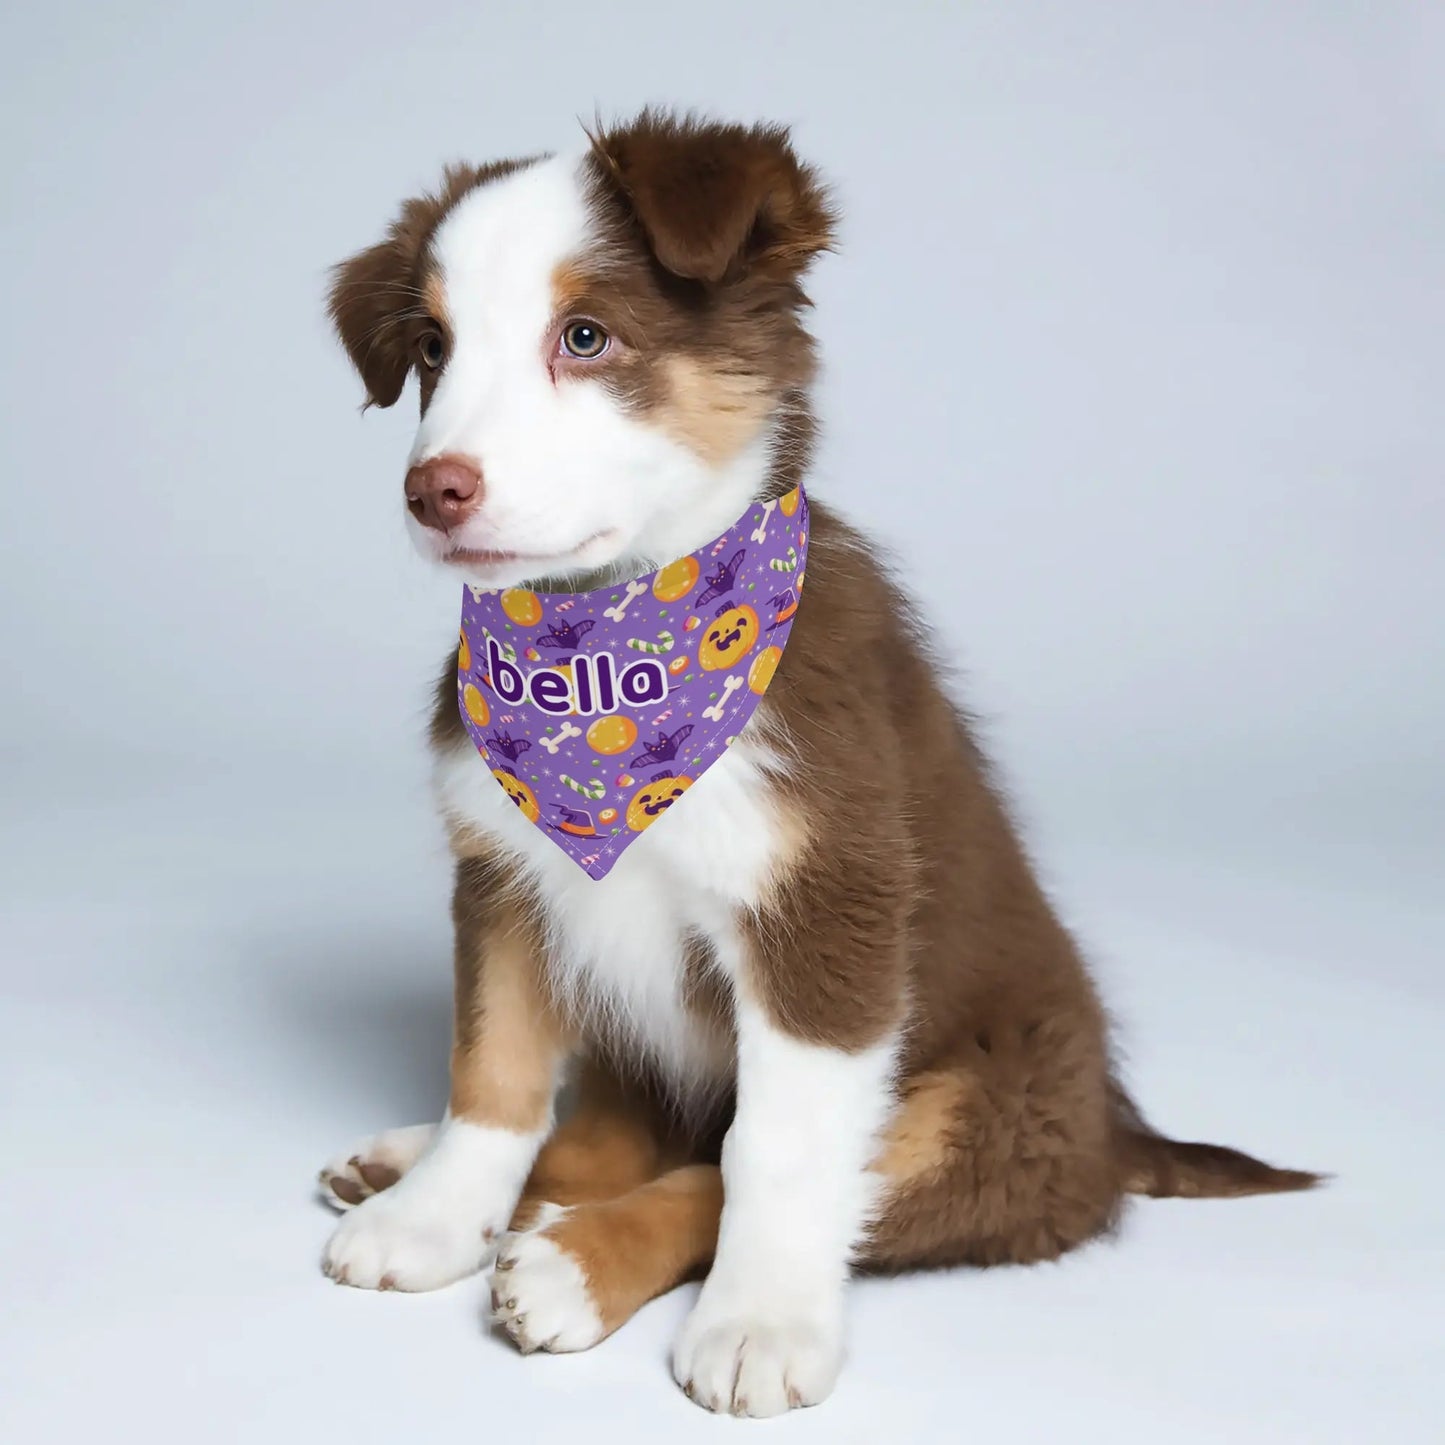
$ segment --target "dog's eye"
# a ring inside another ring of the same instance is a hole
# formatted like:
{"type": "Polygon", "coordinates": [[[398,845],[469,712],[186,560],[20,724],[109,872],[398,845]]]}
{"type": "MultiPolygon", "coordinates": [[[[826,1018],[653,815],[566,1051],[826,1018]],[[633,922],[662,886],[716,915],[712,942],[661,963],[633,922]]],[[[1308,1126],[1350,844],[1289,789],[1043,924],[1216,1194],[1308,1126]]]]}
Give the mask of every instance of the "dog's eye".
{"type": "Polygon", "coordinates": [[[422,335],[418,343],[418,350],[424,365],[433,370],[440,368],[445,358],[445,344],[440,334],[434,331],[428,331],[422,335]]]}
{"type": "Polygon", "coordinates": [[[566,352],[575,358],[588,360],[595,359],[605,352],[609,344],[608,334],[594,322],[585,319],[569,322],[562,332],[562,345],[566,352]]]}

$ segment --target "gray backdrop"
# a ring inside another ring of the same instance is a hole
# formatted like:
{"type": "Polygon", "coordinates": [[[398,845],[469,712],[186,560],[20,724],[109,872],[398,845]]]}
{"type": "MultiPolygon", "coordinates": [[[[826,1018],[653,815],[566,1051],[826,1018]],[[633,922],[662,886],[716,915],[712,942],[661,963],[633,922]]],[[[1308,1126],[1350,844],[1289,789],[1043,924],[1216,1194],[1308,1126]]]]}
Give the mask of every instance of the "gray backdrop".
{"type": "Polygon", "coordinates": [[[361,391],[323,325],[324,275],[453,157],[487,158],[573,142],[578,120],[656,100],[793,123],[798,147],[837,182],[844,244],[816,275],[826,440],[814,489],[886,539],[957,660],[1046,873],[1091,944],[1162,1122],[1342,1173],[1322,1199],[1140,1212],[1133,1239],[1057,1271],[1062,1302],[1027,1275],[872,1286],[832,1430],[952,1413],[1051,1409],[1028,1384],[1044,1350],[1071,1430],[1240,1432],[1318,1440],[1421,1407],[1408,1336],[1425,1307],[1417,1148],[1439,1140],[1445,697],[1445,457],[1440,406],[1445,367],[1445,9],[1421,4],[1276,3],[674,4],[163,4],[10,6],[0,18],[0,396],[0,643],[4,650],[0,1116],[15,1171],[1,1204],[18,1262],[16,1439],[67,1438],[125,1401],[161,1420],[220,1416],[216,1437],[394,1434],[417,1411],[562,1410],[663,1432],[700,1428],[659,1362],[684,1301],[667,1301],[569,1376],[521,1366],[476,1330],[478,1290],[388,1309],[318,1284],[312,1268],[326,1223],[305,1200],[310,1171],[352,1135],[440,1109],[446,1019],[445,860],[426,811],[419,719],[456,615],[455,583],[426,573],[403,539],[399,479],[415,403],[359,418],[361,391]],[[1201,1300],[1230,1261],[1243,1265],[1192,1343],[1160,1344],[1148,1321],[1151,1281],[1201,1300]],[[1151,1362],[1152,1395],[1107,1348],[1133,1328],[1151,1362]],[[1200,1355],[1209,1390],[1169,1362],[1200,1355]]]}

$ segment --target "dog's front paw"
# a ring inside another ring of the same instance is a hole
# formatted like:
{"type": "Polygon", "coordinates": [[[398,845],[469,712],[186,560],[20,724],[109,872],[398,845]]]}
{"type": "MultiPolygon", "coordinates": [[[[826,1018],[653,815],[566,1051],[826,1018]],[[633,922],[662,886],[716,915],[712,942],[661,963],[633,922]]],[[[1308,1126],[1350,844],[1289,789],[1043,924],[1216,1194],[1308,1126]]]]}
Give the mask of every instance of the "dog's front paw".
{"type": "Polygon", "coordinates": [[[489,1257],[506,1219],[490,1219],[477,1211],[475,1201],[409,1188],[410,1176],[391,1188],[366,1200],[344,1216],[327,1245],[323,1257],[323,1271],[336,1282],[362,1288],[425,1291],[443,1287],[478,1271],[489,1257]]]}
{"type": "Polygon", "coordinates": [[[534,1351],[569,1352],[588,1349],[600,1341],[606,1332],[582,1266],[549,1231],[569,1213],[555,1204],[544,1204],[531,1229],[503,1237],[492,1276],[492,1317],[524,1354],[534,1351]]]}
{"type": "Polygon", "coordinates": [[[813,1317],[804,1311],[759,1309],[721,1316],[708,1306],[706,1291],[684,1326],[673,1351],[673,1376],[693,1401],[712,1411],[763,1418],[821,1402],[832,1391],[840,1370],[843,1353],[841,1320],[813,1317]]]}
{"type": "Polygon", "coordinates": [[[356,1206],[339,1224],[325,1250],[322,1268],[337,1282],[365,1288],[417,1291],[439,1288],[476,1272],[493,1253],[495,1242],[505,1230],[539,1143],[538,1137],[448,1118],[435,1134],[427,1150],[399,1180],[356,1206]]]}

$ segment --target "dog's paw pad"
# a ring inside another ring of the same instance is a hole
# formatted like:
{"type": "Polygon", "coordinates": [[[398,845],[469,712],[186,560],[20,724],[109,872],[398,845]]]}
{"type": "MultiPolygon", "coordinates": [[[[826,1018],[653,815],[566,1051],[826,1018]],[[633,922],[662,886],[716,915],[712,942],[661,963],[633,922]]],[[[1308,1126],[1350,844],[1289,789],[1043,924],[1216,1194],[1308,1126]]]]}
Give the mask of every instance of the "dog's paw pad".
{"type": "Polygon", "coordinates": [[[434,1137],[436,1125],[424,1124],[386,1131],[361,1142],[326,1164],[319,1172],[318,1183],[322,1198],[337,1209],[348,1210],[394,1185],[416,1162],[434,1137]]]}

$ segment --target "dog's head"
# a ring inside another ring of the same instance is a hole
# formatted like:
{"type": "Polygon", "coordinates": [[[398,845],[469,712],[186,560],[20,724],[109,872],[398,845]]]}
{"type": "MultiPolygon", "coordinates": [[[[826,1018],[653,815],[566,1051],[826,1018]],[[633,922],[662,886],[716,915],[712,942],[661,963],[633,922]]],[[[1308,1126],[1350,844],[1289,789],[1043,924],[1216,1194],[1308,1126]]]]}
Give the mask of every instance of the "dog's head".
{"type": "Polygon", "coordinates": [[[330,313],[374,405],[391,406],[414,370],[419,380],[421,419],[404,478],[408,525],[422,552],[492,586],[655,565],[690,551],[729,526],[760,491],[814,369],[813,345],[802,325],[802,272],[832,240],[833,216],[816,175],[796,159],[783,128],[705,123],[648,112],[626,126],[597,130],[584,153],[449,169],[439,193],[407,202],[382,241],[336,268],[330,313]]]}

